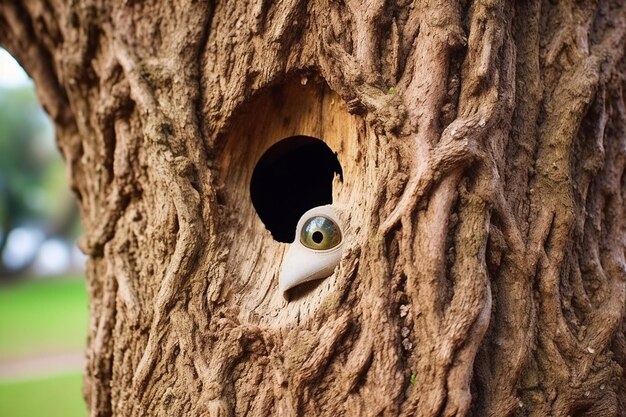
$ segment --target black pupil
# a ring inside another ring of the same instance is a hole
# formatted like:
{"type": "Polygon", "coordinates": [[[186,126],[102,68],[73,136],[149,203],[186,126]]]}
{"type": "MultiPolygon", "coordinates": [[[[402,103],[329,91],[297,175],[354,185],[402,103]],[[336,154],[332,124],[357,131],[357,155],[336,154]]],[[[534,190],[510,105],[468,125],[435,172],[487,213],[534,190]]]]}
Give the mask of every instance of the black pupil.
{"type": "Polygon", "coordinates": [[[322,232],[318,231],[315,231],[312,235],[312,239],[315,243],[320,244],[323,240],[323,236],[322,232]]]}

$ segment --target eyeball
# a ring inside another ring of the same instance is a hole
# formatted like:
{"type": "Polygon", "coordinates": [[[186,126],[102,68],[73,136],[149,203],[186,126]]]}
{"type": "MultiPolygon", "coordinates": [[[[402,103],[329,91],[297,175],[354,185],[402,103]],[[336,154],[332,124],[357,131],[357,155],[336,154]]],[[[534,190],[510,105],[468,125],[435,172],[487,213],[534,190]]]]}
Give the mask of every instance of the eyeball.
{"type": "Polygon", "coordinates": [[[305,222],[300,234],[300,242],[308,248],[316,250],[326,250],[334,248],[341,243],[342,237],[341,231],[336,222],[329,218],[324,216],[314,216],[305,222]]]}
{"type": "Polygon", "coordinates": [[[301,216],[296,229],[296,238],[287,251],[284,258],[279,277],[279,289],[284,294],[290,289],[309,281],[325,278],[331,275],[341,259],[344,241],[341,222],[337,213],[330,205],[312,208],[301,216]]]}

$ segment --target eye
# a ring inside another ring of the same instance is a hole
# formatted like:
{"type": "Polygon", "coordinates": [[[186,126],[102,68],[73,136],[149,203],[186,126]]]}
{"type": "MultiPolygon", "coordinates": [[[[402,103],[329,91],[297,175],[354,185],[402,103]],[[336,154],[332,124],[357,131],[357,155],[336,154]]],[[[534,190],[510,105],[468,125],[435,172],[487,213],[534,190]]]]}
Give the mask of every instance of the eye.
{"type": "Polygon", "coordinates": [[[300,235],[300,240],[302,244],[308,248],[316,250],[326,250],[334,248],[341,243],[342,237],[341,231],[338,225],[332,220],[323,216],[315,216],[306,221],[303,226],[300,235]]]}

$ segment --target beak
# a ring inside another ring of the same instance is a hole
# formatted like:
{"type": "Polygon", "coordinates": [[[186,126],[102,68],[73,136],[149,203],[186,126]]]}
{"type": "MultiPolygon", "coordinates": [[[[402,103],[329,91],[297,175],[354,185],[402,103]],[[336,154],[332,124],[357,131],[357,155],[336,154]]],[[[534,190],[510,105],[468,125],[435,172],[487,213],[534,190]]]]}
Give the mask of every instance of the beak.
{"type": "Polygon", "coordinates": [[[296,240],[289,248],[285,256],[279,277],[279,290],[285,295],[288,290],[306,282],[328,277],[333,274],[335,268],[341,259],[343,243],[332,249],[323,251],[309,249],[303,246],[296,240]]]}

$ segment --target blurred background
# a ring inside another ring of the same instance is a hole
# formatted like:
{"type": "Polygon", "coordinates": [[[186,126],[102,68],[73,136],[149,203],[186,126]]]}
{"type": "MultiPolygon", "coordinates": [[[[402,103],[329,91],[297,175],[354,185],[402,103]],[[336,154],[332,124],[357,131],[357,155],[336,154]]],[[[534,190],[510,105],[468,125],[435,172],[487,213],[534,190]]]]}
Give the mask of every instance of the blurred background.
{"type": "Polygon", "coordinates": [[[53,125],[37,100],[33,83],[8,52],[0,48],[0,417],[78,417],[87,415],[81,392],[83,366],[87,327],[87,299],[83,274],[85,258],[74,242],[81,231],[76,207],[66,179],[64,165],[55,143],[53,125]]]}

